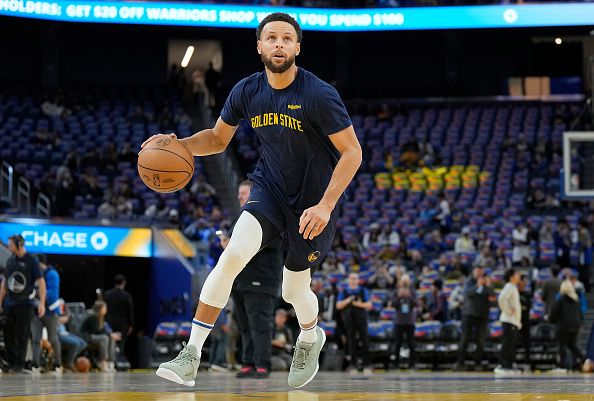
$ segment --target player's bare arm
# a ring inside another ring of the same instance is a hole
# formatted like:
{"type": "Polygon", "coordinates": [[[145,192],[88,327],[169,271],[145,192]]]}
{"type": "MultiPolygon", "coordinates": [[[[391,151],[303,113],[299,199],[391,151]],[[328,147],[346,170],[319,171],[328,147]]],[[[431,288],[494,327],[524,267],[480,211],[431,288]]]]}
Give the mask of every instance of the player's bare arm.
{"type": "MultiPolygon", "coordinates": [[[[206,156],[223,152],[230,142],[238,126],[231,126],[227,124],[220,118],[216,121],[215,128],[202,130],[187,138],[184,138],[177,140],[186,146],[194,156],[206,156]]],[[[158,134],[150,137],[141,145],[141,149],[150,142],[160,137],[167,136],[176,140],[177,136],[174,134],[158,134]]]]}
{"type": "Polygon", "coordinates": [[[330,182],[320,202],[316,205],[305,210],[300,219],[299,233],[302,234],[304,239],[312,239],[321,233],[326,226],[330,218],[331,213],[339,199],[353,178],[361,163],[362,159],[362,150],[353,127],[349,126],[343,130],[329,136],[331,141],[341,155],[337,165],[334,169],[330,182]]]}

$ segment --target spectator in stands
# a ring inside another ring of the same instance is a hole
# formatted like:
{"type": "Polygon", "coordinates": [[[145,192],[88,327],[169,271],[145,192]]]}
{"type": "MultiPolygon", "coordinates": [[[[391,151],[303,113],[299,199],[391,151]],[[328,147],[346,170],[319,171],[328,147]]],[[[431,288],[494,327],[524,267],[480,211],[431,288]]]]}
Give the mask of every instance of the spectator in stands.
{"type": "Polygon", "coordinates": [[[543,291],[542,296],[545,303],[545,317],[549,316],[555,298],[559,292],[560,287],[562,280],[559,278],[560,268],[558,265],[553,265],[551,268],[551,278],[545,281],[543,285],[543,291]]]}
{"type": "Polygon", "coordinates": [[[67,308],[64,308],[64,313],[59,316],[58,336],[63,354],[63,358],[62,358],[64,370],[76,371],[74,364],[76,357],[89,345],[82,338],[68,331],[66,327],[70,319],[70,315],[67,308]]]}
{"type": "Polygon", "coordinates": [[[346,270],[345,265],[341,262],[337,260],[334,254],[329,254],[326,258],[322,264],[322,271],[325,276],[329,274],[337,274],[346,275],[346,270]]]}
{"type": "Polygon", "coordinates": [[[532,299],[533,295],[530,289],[528,276],[522,274],[520,282],[518,284],[518,289],[520,298],[521,310],[521,317],[522,327],[519,333],[519,344],[523,345],[524,349],[525,363],[532,368],[532,365],[530,357],[530,349],[531,345],[530,334],[530,312],[532,305],[532,299]]]}
{"type": "Polygon", "coordinates": [[[496,267],[499,268],[504,269],[504,270],[512,267],[512,262],[511,260],[506,253],[505,248],[501,247],[496,248],[495,255],[496,267]]]}
{"type": "Polygon", "coordinates": [[[170,209],[166,204],[165,199],[161,197],[158,200],[156,204],[149,205],[145,211],[144,215],[147,217],[159,219],[165,219],[168,217],[170,209]]]}
{"type": "Polygon", "coordinates": [[[74,180],[71,169],[66,162],[58,168],[56,175],[55,187],[52,200],[52,207],[53,205],[52,215],[63,217],[71,216],[74,208],[75,199],[74,184],[74,180]]]}
{"type": "Polygon", "coordinates": [[[440,230],[443,235],[449,233],[451,225],[451,212],[450,205],[447,199],[443,193],[438,194],[438,205],[439,211],[435,218],[439,223],[440,230]]]}
{"type": "Polygon", "coordinates": [[[214,69],[213,62],[211,61],[208,68],[205,73],[205,82],[208,92],[207,105],[213,110],[217,108],[217,91],[222,79],[221,73],[214,69]]]}
{"type": "Polygon", "coordinates": [[[570,280],[564,280],[560,287],[560,297],[556,300],[551,309],[550,322],[557,324],[557,337],[560,349],[560,359],[559,368],[574,369],[578,361],[583,361],[584,357],[577,346],[577,335],[582,324],[583,316],[580,306],[578,296],[574,287],[570,280]],[[567,355],[567,347],[571,352],[572,357],[570,360],[567,355]]]}
{"type": "Polygon", "coordinates": [[[579,279],[584,285],[586,293],[590,292],[591,284],[592,249],[592,234],[589,229],[589,226],[586,220],[580,220],[578,232],[578,265],[579,279]]]}
{"type": "Polygon", "coordinates": [[[455,252],[459,254],[464,253],[474,253],[476,250],[474,243],[470,235],[470,227],[463,227],[461,233],[461,235],[456,239],[455,244],[455,252]]]}
{"type": "Polygon", "coordinates": [[[544,192],[541,188],[536,187],[531,190],[531,194],[530,195],[527,199],[527,204],[529,208],[537,209],[544,208],[546,205],[546,196],[544,192]]]}
{"type": "Polygon", "coordinates": [[[500,352],[500,365],[495,368],[495,374],[509,374],[516,373],[513,368],[517,338],[518,333],[522,326],[521,319],[521,305],[517,286],[521,279],[520,273],[514,269],[512,268],[505,271],[504,278],[506,283],[499,295],[498,300],[498,304],[501,311],[500,320],[503,327],[503,341],[500,352]]]}
{"type": "Polygon", "coordinates": [[[59,118],[64,112],[64,107],[60,105],[58,100],[54,97],[46,96],[45,101],[41,105],[41,109],[44,114],[51,117],[59,118]]]}
{"type": "Polygon", "coordinates": [[[378,237],[378,242],[385,246],[396,247],[400,247],[400,235],[396,229],[386,224],[382,229],[378,237]]]}
{"type": "Polygon", "coordinates": [[[58,327],[59,325],[58,316],[61,305],[60,294],[60,277],[55,267],[48,265],[46,255],[38,255],[39,266],[46,284],[46,298],[45,313],[42,317],[33,316],[31,323],[32,357],[32,361],[33,367],[40,368],[42,331],[45,326],[48,338],[53,350],[53,368],[56,373],[62,373],[62,366],[60,342],[58,336],[58,327]]]}
{"type": "Polygon", "coordinates": [[[364,233],[362,241],[362,244],[364,249],[368,249],[371,244],[375,244],[379,243],[379,239],[381,231],[380,232],[380,227],[378,223],[372,223],[368,228],[368,230],[364,233]]]}
{"type": "Polygon", "coordinates": [[[195,194],[202,194],[208,197],[216,195],[216,189],[210,184],[206,181],[206,177],[201,174],[194,179],[191,188],[190,186],[190,191],[195,194]]]}
{"type": "Polygon", "coordinates": [[[392,119],[393,113],[388,104],[386,103],[382,103],[380,107],[380,109],[377,114],[377,117],[378,121],[388,121],[392,119]]]}
{"type": "Polygon", "coordinates": [[[450,319],[461,320],[462,316],[462,308],[464,304],[466,291],[464,286],[465,280],[464,276],[460,275],[458,281],[458,283],[451,292],[448,297],[448,314],[450,319]]]}
{"type": "Polygon", "coordinates": [[[341,313],[342,320],[346,329],[347,343],[347,360],[349,363],[348,371],[352,370],[355,366],[360,370],[367,367],[369,360],[368,311],[372,309],[372,304],[370,300],[368,290],[359,283],[359,275],[356,273],[350,273],[348,277],[348,285],[343,291],[338,294],[336,307],[341,313]],[[357,366],[359,357],[362,359],[362,367],[357,366]],[[358,341],[362,344],[360,353],[357,346],[358,341]]]}
{"type": "Polygon", "coordinates": [[[412,288],[409,276],[405,275],[399,283],[394,297],[392,301],[392,305],[396,311],[396,317],[394,330],[396,339],[394,352],[396,368],[399,366],[400,351],[403,340],[406,336],[407,345],[410,353],[409,358],[409,369],[414,369],[416,361],[414,335],[415,331],[415,323],[417,316],[417,301],[416,294],[412,288]]]}
{"type": "Polygon", "coordinates": [[[560,218],[557,223],[557,229],[553,235],[554,239],[555,246],[556,252],[556,262],[561,268],[565,268],[570,266],[570,252],[571,246],[570,231],[568,222],[564,218],[560,218]]]}
{"type": "Polygon", "coordinates": [[[554,231],[552,227],[552,225],[550,221],[545,221],[542,225],[539,231],[539,240],[542,242],[552,242],[554,241],[553,236],[554,231]]]}
{"type": "Polygon", "coordinates": [[[425,247],[425,256],[427,260],[431,260],[439,258],[442,253],[446,251],[447,248],[444,240],[439,230],[433,230],[430,239],[426,242],[425,247]]]}
{"type": "Polygon", "coordinates": [[[421,272],[421,271],[424,265],[425,267],[425,262],[423,256],[423,254],[418,250],[413,250],[409,251],[409,257],[408,270],[412,270],[416,272],[417,273],[421,272]]]}
{"type": "Polygon", "coordinates": [[[127,162],[135,165],[138,157],[137,153],[136,153],[132,151],[131,146],[129,142],[125,142],[122,147],[122,148],[119,153],[118,158],[119,162],[127,162]]]}
{"type": "Polygon", "coordinates": [[[523,258],[528,258],[530,261],[530,244],[528,236],[528,229],[523,222],[518,222],[512,232],[512,262],[514,266],[519,266],[521,263],[523,258]]]}
{"type": "Polygon", "coordinates": [[[489,247],[485,245],[483,248],[480,248],[480,252],[475,259],[472,266],[479,266],[489,268],[495,267],[495,260],[489,247]]]}
{"type": "Polygon", "coordinates": [[[134,315],[133,300],[132,296],[125,288],[127,283],[126,278],[123,274],[119,274],[114,277],[115,288],[107,290],[104,295],[104,299],[107,305],[108,314],[105,319],[114,331],[121,333],[121,340],[119,340],[119,346],[121,355],[125,355],[125,349],[127,337],[131,334],[133,329],[134,315]]]}
{"type": "Polygon", "coordinates": [[[92,310],[85,319],[82,324],[80,329],[80,333],[83,339],[89,344],[98,347],[99,353],[99,369],[104,372],[111,372],[115,371],[115,365],[116,351],[115,342],[121,340],[121,333],[117,332],[113,332],[109,330],[105,323],[105,318],[108,312],[106,302],[97,300],[92,306],[92,310]]]}
{"type": "Polygon", "coordinates": [[[435,279],[432,284],[431,291],[432,296],[429,307],[429,312],[427,316],[424,317],[428,320],[434,320],[444,322],[447,320],[447,297],[443,290],[443,281],[440,279],[435,279]]]}
{"type": "Polygon", "coordinates": [[[114,194],[113,196],[106,197],[105,201],[98,207],[97,212],[97,218],[103,218],[113,220],[117,218],[118,214],[117,205],[117,198],[114,194]]]}
{"type": "Polygon", "coordinates": [[[28,342],[30,337],[31,323],[33,315],[33,301],[34,285],[37,284],[39,295],[39,303],[37,307],[37,317],[45,316],[46,292],[45,281],[36,258],[27,252],[24,239],[19,233],[8,238],[8,248],[11,254],[6,264],[5,278],[0,289],[0,312],[4,309],[6,316],[4,331],[4,337],[6,349],[6,356],[9,371],[18,372],[23,371],[28,342]]]}
{"type": "Polygon", "coordinates": [[[375,271],[369,278],[367,283],[368,287],[379,289],[384,289],[388,288],[392,286],[395,280],[393,276],[389,273],[387,264],[383,262],[378,261],[376,265],[377,266],[375,271]]]}
{"type": "Polygon", "coordinates": [[[290,329],[286,325],[287,318],[288,314],[286,310],[282,309],[278,309],[275,314],[275,327],[272,340],[272,348],[271,365],[273,371],[288,371],[292,361],[292,353],[293,335],[290,329]]]}
{"type": "Polygon", "coordinates": [[[478,265],[473,268],[472,273],[465,281],[464,286],[464,294],[466,295],[467,292],[472,288],[477,286],[478,282],[481,277],[485,276],[485,271],[484,266],[480,265],[478,265]]]}
{"type": "Polygon", "coordinates": [[[475,246],[477,250],[481,251],[482,250],[486,248],[487,249],[491,252],[495,251],[495,246],[493,242],[484,230],[482,230],[478,233],[475,246]]]}
{"type": "Polygon", "coordinates": [[[462,323],[462,334],[459,349],[458,358],[453,370],[463,370],[466,357],[468,344],[472,341],[476,344],[476,350],[474,354],[475,369],[481,369],[489,315],[490,304],[495,294],[487,277],[481,274],[477,279],[476,284],[471,286],[465,293],[465,299],[463,304],[462,323]]]}

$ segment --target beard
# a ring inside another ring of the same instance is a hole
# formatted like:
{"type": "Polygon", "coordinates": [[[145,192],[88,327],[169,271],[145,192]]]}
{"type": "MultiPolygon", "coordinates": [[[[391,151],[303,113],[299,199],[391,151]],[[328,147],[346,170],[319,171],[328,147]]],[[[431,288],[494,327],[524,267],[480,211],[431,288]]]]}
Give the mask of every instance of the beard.
{"type": "Polygon", "coordinates": [[[286,72],[295,62],[295,55],[289,57],[280,65],[273,63],[271,55],[268,59],[264,54],[261,54],[261,59],[266,68],[267,68],[273,73],[278,73],[278,74],[286,72]]]}

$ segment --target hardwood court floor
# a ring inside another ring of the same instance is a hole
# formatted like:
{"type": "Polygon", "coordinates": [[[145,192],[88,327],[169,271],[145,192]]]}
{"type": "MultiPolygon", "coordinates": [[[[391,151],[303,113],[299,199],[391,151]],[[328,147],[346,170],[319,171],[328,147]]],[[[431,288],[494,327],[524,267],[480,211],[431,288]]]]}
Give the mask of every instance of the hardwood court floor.
{"type": "Polygon", "coordinates": [[[274,373],[268,380],[236,379],[232,374],[199,372],[197,386],[191,389],[162,380],[153,373],[75,374],[30,376],[22,374],[0,375],[0,401],[216,401],[336,401],[363,400],[384,401],[388,400],[413,401],[563,401],[594,400],[594,375],[572,374],[568,375],[532,374],[501,378],[487,373],[413,373],[392,371],[385,373],[378,373],[368,376],[329,372],[322,372],[302,390],[292,390],[286,385],[287,373],[274,373]]]}

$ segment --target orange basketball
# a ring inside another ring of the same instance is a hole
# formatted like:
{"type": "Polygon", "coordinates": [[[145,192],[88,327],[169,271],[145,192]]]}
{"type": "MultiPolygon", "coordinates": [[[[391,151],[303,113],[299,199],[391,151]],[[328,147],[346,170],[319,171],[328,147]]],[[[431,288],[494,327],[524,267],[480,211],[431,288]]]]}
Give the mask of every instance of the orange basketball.
{"type": "Polygon", "coordinates": [[[147,144],[139,154],[138,161],[138,171],[142,180],[148,187],[157,192],[163,193],[174,192],[184,187],[192,178],[194,171],[194,158],[188,148],[175,139],[167,137],[162,137],[147,144]]]}
{"type": "Polygon", "coordinates": [[[91,368],[91,363],[90,361],[87,357],[81,356],[76,359],[75,363],[75,367],[78,372],[82,372],[84,373],[89,372],[91,368]]]}

